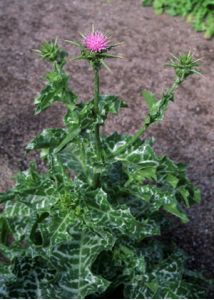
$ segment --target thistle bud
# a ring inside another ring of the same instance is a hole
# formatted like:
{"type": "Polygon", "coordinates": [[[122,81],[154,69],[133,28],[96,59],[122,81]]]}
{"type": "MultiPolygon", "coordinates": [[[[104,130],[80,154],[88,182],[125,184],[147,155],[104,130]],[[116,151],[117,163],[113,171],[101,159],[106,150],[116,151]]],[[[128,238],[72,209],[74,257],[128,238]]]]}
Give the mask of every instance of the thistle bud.
{"type": "Polygon", "coordinates": [[[197,68],[199,65],[198,61],[200,60],[198,59],[194,59],[194,58],[190,52],[188,54],[184,54],[177,57],[173,56],[173,57],[170,62],[167,66],[173,67],[178,78],[182,81],[188,77],[189,75],[196,74],[200,74],[199,70],[197,68]]]}

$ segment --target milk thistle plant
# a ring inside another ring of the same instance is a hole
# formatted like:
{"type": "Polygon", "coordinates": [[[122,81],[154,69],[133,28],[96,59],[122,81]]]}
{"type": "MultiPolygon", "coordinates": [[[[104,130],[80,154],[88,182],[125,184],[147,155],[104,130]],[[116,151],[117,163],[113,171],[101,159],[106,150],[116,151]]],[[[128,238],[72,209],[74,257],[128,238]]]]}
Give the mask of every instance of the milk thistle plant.
{"type": "Polygon", "coordinates": [[[148,113],[142,125],[133,136],[123,135],[116,133],[107,136],[101,135],[101,129],[109,113],[116,114],[127,105],[120,97],[112,95],[102,95],[100,89],[100,69],[106,65],[106,60],[117,58],[110,52],[115,46],[104,34],[93,31],[82,38],[81,42],[69,42],[80,48],[80,54],[76,59],[89,61],[94,73],[94,94],[92,99],[82,103],[69,86],[69,78],[64,69],[68,54],[58,46],[57,41],[44,43],[38,52],[40,56],[51,64],[52,68],[46,75],[46,85],[35,100],[36,114],[40,113],[49,107],[57,100],[65,105],[67,112],[64,117],[64,128],[46,129],[32,140],[27,147],[27,151],[38,150],[46,165],[46,170],[42,172],[38,170],[35,161],[30,164],[29,169],[17,175],[15,187],[5,193],[0,194],[1,203],[4,203],[4,210],[0,213],[1,239],[0,250],[3,257],[0,269],[0,297],[6,298],[99,298],[116,296],[127,298],[199,298],[205,295],[204,281],[200,275],[185,268],[185,254],[174,245],[162,243],[159,235],[171,225],[169,215],[173,215],[184,223],[189,220],[183,208],[199,202],[200,193],[187,178],[184,165],[175,163],[167,157],[157,155],[152,148],[153,140],[141,140],[142,135],[149,126],[161,120],[170,103],[174,101],[174,92],[188,76],[197,73],[198,62],[189,53],[172,59],[168,65],[175,69],[175,80],[158,100],[150,91],[144,91],[143,96],[148,106],[148,113]]]}

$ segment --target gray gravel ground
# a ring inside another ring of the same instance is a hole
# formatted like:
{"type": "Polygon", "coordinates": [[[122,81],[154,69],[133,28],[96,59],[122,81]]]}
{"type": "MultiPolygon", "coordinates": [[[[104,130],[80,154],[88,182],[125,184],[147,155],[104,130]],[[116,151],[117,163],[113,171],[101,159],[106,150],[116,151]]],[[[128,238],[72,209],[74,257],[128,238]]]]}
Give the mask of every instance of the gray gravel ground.
{"type": "MultiPolygon", "coordinates": [[[[189,175],[193,182],[202,190],[202,203],[189,210],[191,221],[186,225],[179,226],[171,236],[193,257],[190,262],[192,267],[202,269],[210,276],[214,276],[214,199],[213,194],[214,178],[214,133],[213,129],[214,119],[214,87],[213,83],[214,73],[214,40],[208,41],[203,38],[202,34],[194,32],[189,24],[180,18],[173,18],[166,15],[156,16],[150,8],[142,8],[138,0],[116,0],[112,1],[96,0],[51,0],[47,1],[37,0],[0,0],[0,106],[0,162],[1,166],[0,177],[0,190],[5,190],[12,184],[11,177],[20,169],[25,169],[30,158],[26,158],[24,148],[27,142],[44,128],[62,125],[63,106],[57,105],[38,116],[33,115],[33,99],[41,88],[43,84],[41,78],[46,68],[32,50],[39,47],[42,41],[58,36],[63,46],[65,39],[78,39],[78,32],[87,32],[92,23],[105,32],[110,33],[115,41],[125,41],[124,46],[120,48],[120,52],[125,56],[126,60],[118,60],[110,64],[113,74],[103,71],[102,76],[102,90],[104,94],[110,92],[124,97],[130,106],[116,118],[111,118],[105,128],[106,132],[117,131],[133,133],[140,124],[142,119],[146,112],[146,107],[139,93],[142,89],[149,89],[159,95],[172,81],[173,72],[163,67],[171,53],[176,54],[190,50],[194,51],[197,57],[203,57],[203,77],[193,76],[182,86],[176,94],[176,100],[167,112],[165,120],[160,124],[152,127],[146,135],[153,135],[156,139],[156,148],[158,152],[166,154],[178,162],[184,162],[188,165],[189,175]]],[[[70,62],[68,68],[71,74],[71,84],[83,99],[89,98],[92,93],[91,82],[91,72],[86,63],[70,62]]],[[[66,46],[73,57],[76,53],[76,49],[66,46]]]]}

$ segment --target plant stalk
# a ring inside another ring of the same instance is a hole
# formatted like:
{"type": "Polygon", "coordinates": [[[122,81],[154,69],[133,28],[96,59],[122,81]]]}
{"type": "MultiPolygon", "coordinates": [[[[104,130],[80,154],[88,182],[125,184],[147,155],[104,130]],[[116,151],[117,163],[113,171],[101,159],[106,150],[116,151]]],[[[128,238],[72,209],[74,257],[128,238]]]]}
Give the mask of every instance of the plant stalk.
{"type": "MultiPolygon", "coordinates": [[[[146,130],[154,121],[149,121],[151,122],[144,122],[143,126],[137,130],[137,131],[129,141],[124,145],[119,148],[114,154],[114,156],[115,156],[122,153],[129,147],[135,143],[144,133],[146,130]]],[[[166,96],[168,96],[168,101],[169,103],[171,99],[170,95],[171,97],[179,85],[184,81],[178,78],[174,81],[174,82],[172,86],[168,90],[166,94],[166,96]]],[[[168,103],[167,104],[168,106],[168,103]]]]}
{"type": "MultiPolygon", "coordinates": [[[[99,114],[99,106],[100,88],[99,70],[100,69],[99,66],[95,65],[94,68],[94,75],[95,73],[94,80],[94,110],[97,117],[99,114]]],[[[97,155],[99,160],[102,160],[102,152],[100,136],[100,125],[98,124],[96,124],[95,129],[95,140],[97,155]]]]}
{"type": "MultiPolygon", "coordinates": [[[[94,74],[94,110],[95,116],[99,116],[99,107],[100,89],[100,79],[99,77],[100,65],[99,63],[95,63],[93,64],[94,74]]],[[[98,124],[96,124],[95,129],[95,144],[97,155],[99,162],[103,162],[102,151],[101,141],[100,136],[100,125],[98,124]]],[[[99,174],[95,174],[94,185],[96,187],[98,187],[100,184],[100,176],[99,174]]]]}

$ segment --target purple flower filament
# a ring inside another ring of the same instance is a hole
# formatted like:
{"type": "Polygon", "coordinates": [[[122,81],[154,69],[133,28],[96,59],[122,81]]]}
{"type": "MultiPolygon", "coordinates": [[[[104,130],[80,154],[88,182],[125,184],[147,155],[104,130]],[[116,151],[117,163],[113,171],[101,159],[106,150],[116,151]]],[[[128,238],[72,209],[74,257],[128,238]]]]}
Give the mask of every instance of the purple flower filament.
{"type": "Polygon", "coordinates": [[[96,31],[98,32],[89,33],[84,39],[84,44],[87,49],[93,52],[100,52],[107,49],[108,47],[108,40],[106,36],[101,32],[96,31]]]}

